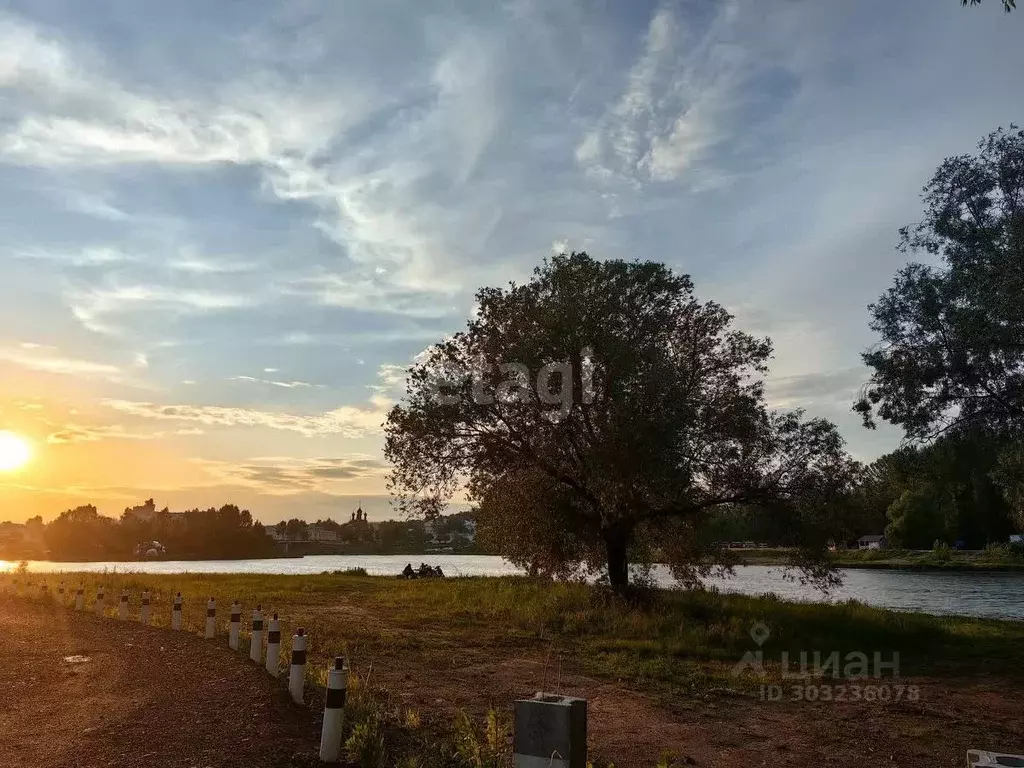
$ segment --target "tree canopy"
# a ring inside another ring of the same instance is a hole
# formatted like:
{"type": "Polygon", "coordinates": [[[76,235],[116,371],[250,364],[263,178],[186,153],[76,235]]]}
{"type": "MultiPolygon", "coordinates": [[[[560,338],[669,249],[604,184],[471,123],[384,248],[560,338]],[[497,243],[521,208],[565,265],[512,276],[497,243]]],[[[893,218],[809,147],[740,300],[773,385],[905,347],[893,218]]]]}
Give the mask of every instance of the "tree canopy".
{"type": "Polygon", "coordinates": [[[900,231],[902,251],[927,256],[932,264],[912,262],[898,272],[890,289],[871,307],[871,328],[881,336],[881,342],[862,356],[874,372],[857,407],[870,427],[875,411],[884,419],[903,427],[910,438],[929,438],[966,424],[981,425],[996,431],[1016,431],[1024,426],[1024,280],[1024,132],[1011,125],[1010,131],[999,129],[980,142],[978,156],[962,155],[946,159],[924,189],[925,219],[900,231]]]}
{"type": "MultiPolygon", "coordinates": [[[[1016,8],[1016,0],[1002,0],[1005,12],[1009,12],[1016,8]]],[[[982,0],[962,0],[962,6],[966,7],[969,3],[971,7],[981,4],[982,0]]]]}
{"type": "Polygon", "coordinates": [[[961,541],[969,549],[981,549],[990,544],[1004,542],[1014,530],[1011,505],[1004,496],[995,472],[1004,444],[990,436],[978,431],[948,434],[927,445],[906,445],[880,458],[867,468],[858,492],[858,501],[861,506],[861,533],[877,533],[884,529],[891,545],[911,549],[930,549],[936,541],[950,545],[961,541]]]}
{"type": "Polygon", "coordinates": [[[430,348],[409,372],[405,399],[388,414],[385,453],[393,464],[390,485],[397,507],[408,512],[435,516],[453,496],[464,492],[477,508],[482,537],[511,559],[536,570],[606,569],[611,583],[621,588],[628,582],[630,558],[647,561],[655,550],[684,580],[724,562],[721,549],[705,535],[708,519],[723,507],[756,506],[776,518],[787,542],[796,546],[794,561],[812,575],[825,576],[820,556],[828,537],[829,506],[850,489],[855,468],[831,422],[767,409],[762,381],[772,344],[734,329],[732,316],[718,304],[697,300],[691,279],[653,262],[598,261],[582,252],[546,259],[527,283],[480,290],[477,315],[464,330],[430,348]]]}
{"type": "Polygon", "coordinates": [[[870,307],[871,327],[882,339],[862,356],[873,373],[855,408],[862,413],[866,426],[874,426],[876,416],[903,428],[908,439],[928,441],[946,433],[982,431],[1005,445],[998,470],[1009,484],[1021,477],[1022,451],[1013,448],[1024,435],[1024,279],[1024,132],[1013,125],[982,138],[976,154],[946,158],[924,189],[925,216],[920,223],[901,229],[900,250],[923,257],[924,261],[909,263],[897,273],[891,287],[870,307]]]}

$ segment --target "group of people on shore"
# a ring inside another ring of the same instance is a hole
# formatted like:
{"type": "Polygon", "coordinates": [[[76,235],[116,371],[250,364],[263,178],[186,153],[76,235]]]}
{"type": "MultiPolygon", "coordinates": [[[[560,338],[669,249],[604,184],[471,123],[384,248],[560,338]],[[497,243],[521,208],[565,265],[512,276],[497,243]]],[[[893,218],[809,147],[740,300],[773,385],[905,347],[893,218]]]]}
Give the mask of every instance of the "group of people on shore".
{"type": "Polygon", "coordinates": [[[421,578],[444,578],[445,576],[440,566],[433,568],[425,563],[421,563],[418,569],[414,569],[411,563],[408,563],[400,575],[400,578],[410,579],[421,578]]]}

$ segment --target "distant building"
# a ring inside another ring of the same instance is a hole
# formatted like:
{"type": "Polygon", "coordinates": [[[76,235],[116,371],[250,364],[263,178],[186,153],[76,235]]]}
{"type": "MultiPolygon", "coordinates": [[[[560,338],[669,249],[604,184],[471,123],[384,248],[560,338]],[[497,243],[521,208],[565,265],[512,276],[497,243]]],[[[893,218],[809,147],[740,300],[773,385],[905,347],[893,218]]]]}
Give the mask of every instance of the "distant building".
{"type": "Polygon", "coordinates": [[[883,535],[866,535],[861,537],[857,540],[858,548],[862,550],[873,549],[883,549],[887,547],[888,543],[886,537],[883,535]]]}
{"type": "Polygon", "coordinates": [[[317,542],[332,541],[337,541],[339,537],[336,531],[325,526],[314,524],[307,527],[308,540],[317,542]]]}
{"type": "Polygon", "coordinates": [[[319,542],[331,542],[339,540],[339,533],[332,527],[319,524],[307,524],[299,531],[288,531],[284,524],[265,527],[265,531],[274,541],[282,543],[319,542]]]}
{"type": "Polygon", "coordinates": [[[475,542],[477,525],[475,520],[452,516],[447,516],[424,522],[424,531],[428,544],[432,546],[445,546],[452,545],[455,537],[459,537],[463,544],[471,544],[475,542]]]}
{"type": "Polygon", "coordinates": [[[157,514],[157,510],[153,499],[149,499],[144,504],[125,509],[125,514],[132,517],[141,522],[152,522],[155,518],[157,514]]]}

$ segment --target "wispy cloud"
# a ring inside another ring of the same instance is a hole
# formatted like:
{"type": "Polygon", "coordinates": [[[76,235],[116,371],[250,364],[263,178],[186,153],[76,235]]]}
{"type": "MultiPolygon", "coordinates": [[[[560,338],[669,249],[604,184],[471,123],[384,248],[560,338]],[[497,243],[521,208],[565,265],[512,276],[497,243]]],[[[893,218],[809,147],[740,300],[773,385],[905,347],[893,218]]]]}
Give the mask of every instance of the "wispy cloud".
{"type": "Polygon", "coordinates": [[[0,348],[0,360],[28,369],[43,372],[79,377],[86,379],[102,379],[119,382],[128,378],[126,370],[117,365],[89,360],[63,356],[51,348],[31,345],[26,349],[23,345],[21,349],[0,348]]]}
{"type": "Polygon", "coordinates": [[[102,333],[120,333],[124,328],[124,317],[133,313],[213,313],[240,309],[253,306],[260,302],[255,295],[201,290],[176,291],[171,288],[139,284],[107,285],[85,285],[69,286],[63,294],[72,313],[87,329],[102,333]]]}
{"type": "Polygon", "coordinates": [[[168,431],[146,432],[132,431],[120,425],[110,425],[88,426],[73,424],[66,424],[57,431],[48,435],[47,442],[56,445],[96,442],[103,440],[155,440],[173,436],[196,436],[205,434],[204,430],[197,428],[191,428],[168,431]]]}
{"type": "Polygon", "coordinates": [[[210,426],[241,427],[262,427],[277,430],[296,432],[308,437],[327,435],[341,435],[347,437],[359,437],[380,432],[386,411],[378,405],[373,404],[366,407],[346,405],[320,414],[305,415],[222,406],[169,405],[120,400],[107,400],[103,403],[114,410],[133,416],[161,420],[196,422],[210,426]]]}
{"type": "Polygon", "coordinates": [[[386,464],[377,458],[365,455],[351,455],[337,458],[298,459],[287,457],[270,457],[256,458],[238,463],[197,459],[193,461],[198,464],[219,483],[250,488],[273,495],[288,495],[310,492],[345,494],[345,481],[379,478],[386,472],[386,464]]]}
{"type": "Polygon", "coordinates": [[[736,2],[718,4],[713,21],[704,29],[694,29],[686,22],[675,2],[662,5],[652,16],[645,35],[642,52],[630,69],[621,95],[592,128],[586,131],[576,148],[575,159],[596,179],[620,177],[628,181],[670,181],[678,178],[702,158],[706,151],[728,137],[731,126],[727,115],[739,98],[747,60],[742,48],[731,41],[731,28],[740,12],[736,2]]]}
{"type": "Polygon", "coordinates": [[[245,375],[233,376],[233,380],[243,381],[274,386],[287,389],[302,388],[306,388],[323,385],[315,385],[308,382],[300,381],[282,381],[259,378],[245,375]]]}

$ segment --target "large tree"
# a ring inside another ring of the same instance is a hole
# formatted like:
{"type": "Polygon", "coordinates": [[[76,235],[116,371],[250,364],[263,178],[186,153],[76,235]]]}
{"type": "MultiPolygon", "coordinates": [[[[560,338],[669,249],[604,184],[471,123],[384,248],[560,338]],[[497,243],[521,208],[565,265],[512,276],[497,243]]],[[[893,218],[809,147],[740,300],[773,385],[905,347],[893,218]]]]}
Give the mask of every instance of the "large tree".
{"type": "Polygon", "coordinates": [[[450,498],[463,491],[478,506],[483,537],[517,562],[554,572],[581,565],[606,569],[613,586],[627,585],[631,555],[644,561],[657,552],[685,579],[721,563],[721,551],[701,534],[708,519],[721,508],[751,505],[772,515],[795,550],[794,563],[821,577],[829,506],[849,489],[854,467],[833,424],[819,419],[804,420],[800,413],[773,413],[766,407],[762,381],[771,351],[770,342],[735,330],[730,313],[715,303],[697,301],[690,278],[652,262],[598,261],[581,252],[545,260],[528,282],[478,292],[478,313],[464,331],[433,346],[409,372],[406,398],[388,414],[385,453],[394,465],[390,481],[397,506],[409,512],[436,515],[450,498]]]}
{"type": "MultiPolygon", "coordinates": [[[[1011,446],[1024,438],[1024,280],[1024,132],[1013,125],[1009,130],[999,129],[980,141],[978,154],[947,158],[924,189],[925,217],[920,223],[901,229],[901,251],[921,256],[926,261],[910,263],[898,272],[889,290],[871,307],[871,327],[882,339],[864,354],[863,359],[874,371],[856,407],[863,415],[867,426],[874,426],[875,415],[902,427],[910,440],[929,440],[943,434],[979,430],[1011,446]]],[[[1014,481],[1021,451],[1008,451],[1003,462],[1005,480],[1014,481]]]]}

